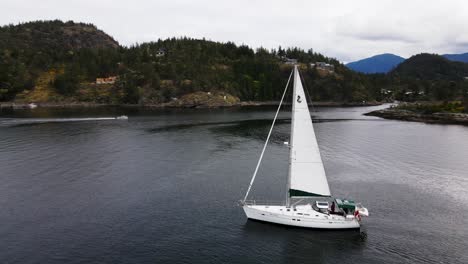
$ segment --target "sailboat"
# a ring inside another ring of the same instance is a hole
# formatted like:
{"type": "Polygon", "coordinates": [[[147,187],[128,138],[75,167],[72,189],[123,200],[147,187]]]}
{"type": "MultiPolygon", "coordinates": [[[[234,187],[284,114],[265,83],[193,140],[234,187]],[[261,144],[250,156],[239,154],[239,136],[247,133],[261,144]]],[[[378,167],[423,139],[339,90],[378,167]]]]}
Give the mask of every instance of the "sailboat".
{"type": "Polygon", "coordinates": [[[331,194],[315,133],[297,64],[293,69],[290,75],[274,118],[255,170],[244,198],[241,202],[244,211],[248,219],[292,226],[323,229],[347,229],[360,228],[361,216],[369,216],[368,210],[360,204],[351,200],[334,198],[331,194]],[[262,160],[292,76],[293,74],[293,93],[290,143],[285,142],[290,148],[287,192],[285,201],[275,202],[257,202],[253,200],[247,200],[262,160]]]}

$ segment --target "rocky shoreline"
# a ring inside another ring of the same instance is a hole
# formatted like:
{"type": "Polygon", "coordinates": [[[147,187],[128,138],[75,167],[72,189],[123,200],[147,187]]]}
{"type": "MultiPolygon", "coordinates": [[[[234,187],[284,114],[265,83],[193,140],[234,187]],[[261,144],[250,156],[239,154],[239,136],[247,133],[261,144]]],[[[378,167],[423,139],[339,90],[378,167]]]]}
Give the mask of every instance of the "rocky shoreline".
{"type": "MultiPolygon", "coordinates": [[[[42,108],[85,108],[108,107],[132,107],[155,108],[216,108],[239,107],[271,106],[278,106],[279,101],[242,101],[244,102],[226,103],[220,103],[192,102],[176,103],[172,102],[156,104],[107,104],[83,102],[57,102],[35,103],[36,106],[42,108]]],[[[381,105],[383,103],[377,102],[367,102],[363,103],[353,102],[314,102],[313,105],[319,107],[346,107],[369,106],[381,105]]],[[[0,102],[0,109],[29,109],[32,107],[27,103],[5,102],[0,102]]],[[[284,103],[284,105],[290,105],[290,103],[284,103]]]]}
{"type": "Polygon", "coordinates": [[[387,119],[421,122],[429,123],[448,124],[455,124],[468,125],[468,114],[464,113],[452,113],[440,112],[428,114],[419,113],[394,107],[395,108],[388,108],[386,109],[373,111],[363,115],[370,116],[375,116],[387,119]]]}

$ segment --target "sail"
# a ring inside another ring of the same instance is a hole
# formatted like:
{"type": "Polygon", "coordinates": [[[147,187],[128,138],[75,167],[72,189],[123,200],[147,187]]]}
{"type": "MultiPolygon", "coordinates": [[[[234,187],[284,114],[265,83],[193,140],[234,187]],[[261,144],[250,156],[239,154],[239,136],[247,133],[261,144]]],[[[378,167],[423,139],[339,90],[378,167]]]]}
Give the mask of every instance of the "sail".
{"type": "Polygon", "coordinates": [[[289,197],[295,197],[320,196],[331,196],[330,191],[316,138],[306,98],[297,67],[295,65],[294,74],[294,84],[291,133],[289,180],[289,197]]]}

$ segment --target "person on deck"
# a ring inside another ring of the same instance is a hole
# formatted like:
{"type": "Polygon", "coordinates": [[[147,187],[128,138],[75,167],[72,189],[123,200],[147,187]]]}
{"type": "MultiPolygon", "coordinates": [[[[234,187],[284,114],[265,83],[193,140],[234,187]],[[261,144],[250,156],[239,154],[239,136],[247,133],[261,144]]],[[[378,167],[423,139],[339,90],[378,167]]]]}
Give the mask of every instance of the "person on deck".
{"type": "Polygon", "coordinates": [[[330,211],[333,215],[335,212],[335,202],[333,201],[331,205],[330,211]]]}

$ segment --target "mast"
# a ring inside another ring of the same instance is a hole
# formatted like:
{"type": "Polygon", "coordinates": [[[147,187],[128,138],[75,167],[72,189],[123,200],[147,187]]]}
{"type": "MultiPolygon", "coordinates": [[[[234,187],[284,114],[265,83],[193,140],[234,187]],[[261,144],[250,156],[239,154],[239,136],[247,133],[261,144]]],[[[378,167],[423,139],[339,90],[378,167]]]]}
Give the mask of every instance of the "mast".
{"type": "Polygon", "coordinates": [[[289,162],[288,179],[286,189],[286,207],[290,207],[290,196],[289,192],[291,183],[292,161],[292,157],[293,151],[292,144],[294,135],[295,119],[294,111],[295,107],[296,90],[297,74],[297,65],[294,65],[293,73],[294,71],[293,86],[292,106],[291,113],[291,123],[290,144],[289,162]]]}

